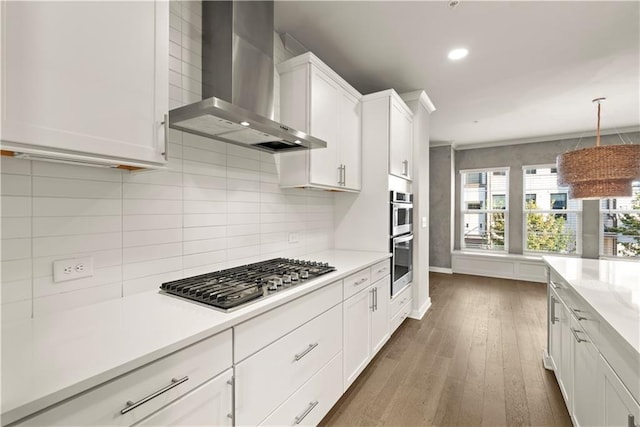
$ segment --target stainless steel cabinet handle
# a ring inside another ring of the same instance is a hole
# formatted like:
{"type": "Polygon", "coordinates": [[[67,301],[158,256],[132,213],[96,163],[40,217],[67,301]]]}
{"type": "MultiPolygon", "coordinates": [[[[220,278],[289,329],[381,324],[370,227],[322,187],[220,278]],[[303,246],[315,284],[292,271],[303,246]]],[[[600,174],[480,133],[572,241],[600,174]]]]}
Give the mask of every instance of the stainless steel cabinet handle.
{"type": "Polygon", "coordinates": [[[373,288],[374,296],[374,311],[377,311],[378,307],[377,300],[377,288],[373,288]]]}
{"type": "Polygon", "coordinates": [[[364,283],[369,279],[365,278],[362,278],[362,279],[357,281],[357,282],[354,283],[355,286],[358,286],[364,283]]]}
{"type": "Polygon", "coordinates": [[[407,176],[408,176],[408,160],[404,160],[402,163],[403,167],[403,171],[402,175],[407,176]]]}
{"type": "Polygon", "coordinates": [[[316,401],[310,402],[308,407],[307,407],[303,413],[298,416],[295,417],[295,424],[300,424],[303,420],[319,403],[317,400],[316,401]]]}
{"type": "Polygon", "coordinates": [[[345,186],[346,186],[346,165],[342,165],[343,170],[343,174],[342,185],[345,186]]]}
{"type": "Polygon", "coordinates": [[[551,304],[550,311],[551,309],[550,317],[551,323],[554,324],[559,320],[556,316],[555,308],[555,304],[559,303],[558,302],[555,297],[551,296],[551,304]]]}
{"type": "Polygon", "coordinates": [[[571,308],[570,309],[577,319],[578,321],[587,320],[589,320],[588,319],[580,314],[578,314],[583,312],[579,309],[571,308]]]}
{"type": "Polygon", "coordinates": [[[628,427],[637,427],[634,420],[634,415],[630,414],[628,416],[628,427]]]}
{"type": "Polygon", "coordinates": [[[375,289],[371,289],[369,292],[371,296],[371,304],[370,308],[373,313],[375,311],[374,290],[375,289]]]}
{"type": "Polygon", "coordinates": [[[562,286],[561,286],[553,281],[551,280],[549,280],[549,283],[553,289],[562,289],[562,286]]]}
{"type": "Polygon", "coordinates": [[[128,401],[126,403],[126,407],[119,412],[122,414],[124,414],[147,402],[172,389],[185,382],[190,378],[186,376],[180,379],[172,378],[171,382],[172,383],[136,402],[128,401]]]}
{"type": "Polygon", "coordinates": [[[573,328],[570,328],[571,331],[578,343],[584,342],[588,342],[588,340],[580,338],[577,334],[579,333],[577,332],[581,332],[583,331],[579,331],[573,328]]]}
{"type": "Polygon", "coordinates": [[[311,351],[318,346],[318,343],[312,343],[314,344],[310,344],[303,352],[299,353],[294,356],[295,361],[298,361],[308,354],[311,351]]]}
{"type": "Polygon", "coordinates": [[[164,114],[164,121],[160,124],[164,125],[164,130],[165,134],[164,139],[164,151],[162,154],[164,155],[165,161],[168,161],[169,141],[169,121],[168,114],[164,114]]]}

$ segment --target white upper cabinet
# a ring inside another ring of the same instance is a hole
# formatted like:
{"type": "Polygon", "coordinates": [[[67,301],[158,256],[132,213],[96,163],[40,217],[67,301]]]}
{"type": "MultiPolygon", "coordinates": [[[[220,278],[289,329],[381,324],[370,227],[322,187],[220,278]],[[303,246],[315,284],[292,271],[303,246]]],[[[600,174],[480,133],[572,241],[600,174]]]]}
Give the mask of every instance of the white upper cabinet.
{"type": "Polygon", "coordinates": [[[310,52],[277,65],[280,76],[280,121],[285,124],[323,140],[327,143],[327,147],[300,152],[281,154],[281,179],[280,183],[282,187],[313,187],[347,191],[359,191],[361,187],[361,159],[362,155],[360,94],[325,64],[310,52]]]}
{"type": "Polygon", "coordinates": [[[165,133],[162,122],[168,111],[168,1],[139,1],[21,2],[2,2],[3,51],[2,56],[2,150],[74,161],[143,167],[159,167],[165,164],[165,133]]]}
{"type": "Polygon", "coordinates": [[[389,151],[389,174],[397,176],[411,181],[412,162],[413,130],[413,124],[412,114],[404,102],[397,96],[390,96],[390,128],[389,151]]]}

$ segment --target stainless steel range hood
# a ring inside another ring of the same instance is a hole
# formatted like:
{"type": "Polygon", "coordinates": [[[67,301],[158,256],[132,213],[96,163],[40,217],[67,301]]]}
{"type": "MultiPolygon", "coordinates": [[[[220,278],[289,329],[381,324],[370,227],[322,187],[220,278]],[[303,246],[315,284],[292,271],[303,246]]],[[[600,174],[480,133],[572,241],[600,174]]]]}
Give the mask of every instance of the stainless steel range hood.
{"type": "Polygon", "coordinates": [[[204,99],[199,102],[174,109],[169,112],[169,127],[175,129],[234,144],[269,152],[286,152],[305,149],[326,147],[326,142],[274,121],[273,92],[273,1],[203,1],[203,38],[202,49],[203,63],[202,86],[204,99]]]}

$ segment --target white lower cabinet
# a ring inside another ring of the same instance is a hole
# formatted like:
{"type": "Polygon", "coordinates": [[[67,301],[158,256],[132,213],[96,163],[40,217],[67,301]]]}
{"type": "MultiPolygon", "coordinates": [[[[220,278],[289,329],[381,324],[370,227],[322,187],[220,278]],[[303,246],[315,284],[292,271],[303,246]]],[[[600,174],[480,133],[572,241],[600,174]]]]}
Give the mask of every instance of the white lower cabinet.
{"type": "Polygon", "coordinates": [[[395,331],[410,314],[412,306],[412,286],[410,284],[392,298],[389,307],[389,326],[390,334],[393,334],[395,331]]]}
{"type": "MultiPolygon", "coordinates": [[[[200,399],[203,395],[181,401],[179,399],[232,366],[232,334],[230,329],[162,358],[50,408],[32,417],[19,421],[14,425],[47,426],[132,426],[170,404],[170,412],[166,416],[178,420],[182,417],[187,417],[193,409],[193,399],[200,399]]],[[[221,404],[228,409],[231,405],[231,396],[227,389],[226,397],[227,401],[221,404]]],[[[215,417],[210,423],[215,425],[215,417]]]]}
{"type": "Polygon", "coordinates": [[[573,379],[573,419],[576,427],[589,426],[602,426],[604,421],[603,417],[602,378],[602,374],[599,369],[599,353],[576,319],[571,317],[570,324],[572,355],[573,379]]]}
{"type": "Polygon", "coordinates": [[[135,425],[137,426],[233,426],[233,370],[229,369],[223,373],[194,390],[135,425]]]}
{"type": "Polygon", "coordinates": [[[386,342],[389,336],[388,308],[390,291],[390,277],[387,276],[345,300],[343,304],[344,319],[343,330],[344,374],[344,389],[346,390],[363,370],[376,353],[386,342]]]}
{"type": "Polygon", "coordinates": [[[340,397],[343,391],[342,384],[342,352],[340,352],[284,403],[271,414],[261,425],[270,426],[301,425],[317,425],[340,397]]]}
{"type": "Polygon", "coordinates": [[[341,336],[342,310],[340,303],[331,309],[296,329],[237,365],[235,369],[236,377],[235,415],[237,425],[258,425],[276,408],[280,405],[335,356],[342,348],[341,336]]]}
{"type": "Polygon", "coordinates": [[[612,427],[616,426],[627,427],[636,427],[640,426],[640,406],[631,395],[614,371],[604,358],[599,357],[599,364],[604,383],[603,390],[604,413],[602,426],[607,427],[612,427]]]}

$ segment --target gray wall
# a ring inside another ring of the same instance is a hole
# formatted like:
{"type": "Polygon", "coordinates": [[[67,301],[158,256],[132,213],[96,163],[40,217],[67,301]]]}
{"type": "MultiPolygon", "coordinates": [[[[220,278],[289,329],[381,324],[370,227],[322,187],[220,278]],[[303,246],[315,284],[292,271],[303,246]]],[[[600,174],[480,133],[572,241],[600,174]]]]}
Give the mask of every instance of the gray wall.
{"type": "MultiPolygon", "coordinates": [[[[523,221],[522,190],[522,165],[555,164],[556,156],[567,151],[595,146],[595,137],[590,137],[579,139],[569,139],[553,141],[464,150],[457,150],[455,156],[455,211],[454,245],[455,249],[460,249],[460,170],[499,167],[510,167],[509,184],[509,253],[522,254],[523,221]]],[[[595,200],[583,201],[582,234],[582,258],[597,258],[599,254],[599,202],[595,200]]],[[[621,144],[620,135],[602,136],[601,145],[621,144]]],[[[623,134],[625,142],[640,143],[640,132],[623,134]]],[[[432,182],[438,182],[446,178],[444,172],[441,177],[432,175],[432,182]]]]}
{"type": "Polygon", "coordinates": [[[443,146],[439,147],[431,147],[429,155],[429,178],[430,182],[429,209],[429,267],[451,268],[451,260],[453,221],[451,212],[454,194],[454,165],[455,153],[451,146],[443,146]]]}

